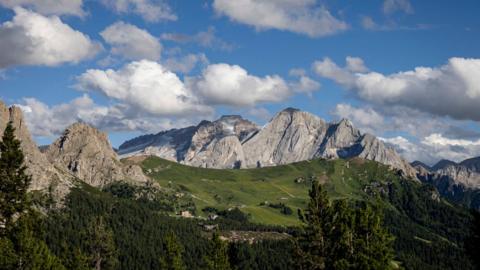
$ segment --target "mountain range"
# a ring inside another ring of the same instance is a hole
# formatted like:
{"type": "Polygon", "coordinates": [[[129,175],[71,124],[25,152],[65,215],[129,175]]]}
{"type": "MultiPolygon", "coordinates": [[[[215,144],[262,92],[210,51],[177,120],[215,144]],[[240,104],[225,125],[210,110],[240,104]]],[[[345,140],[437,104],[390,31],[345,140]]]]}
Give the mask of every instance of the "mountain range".
{"type": "Polygon", "coordinates": [[[125,181],[139,185],[147,184],[149,180],[140,167],[132,163],[121,162],[120,159],[141,156],[154,156],[191,166],[221,169],[235,169],[267,167],[320,158],[326,159],[349,158],[357,157],[375,161],[389,166],[410,179],[433,184],[443,195],[476,208],[480,208],[480,158],[471,158],[460,163],[444,160],[431,167],[419,162],[408,163],[393,148],[371,134],[366,134],[355,128],[348,119],[330,123],[310,113],[291,108],[280,111],[266,124],[262,127],[237,115],[225,115],[214,121],[202,121],[198,125],[164,131],[156,134],[144,135],[125,142],[115,152],[111,145],[106,134],[84,123],[76,123],[68,127],[60,137],[50,145],[39,148],[32,139],[25,122],[20,108],[13,106],[9,108],[0,101],[0,130],[3,130],[8,122],[12,121],[26,157],[27,170],[32,176],[31,190],[48,190],[59,198],[63,198],[69,191],[71,187],[83,182],[96,187],[102,187],[117,181],[125,181]]]}
{"type": "Polygon", "coordinates": [[[359,157],[379,162],[400,170],[410,177],[415,177],[416,173],[412,166],[392,149],[373,135],[363,133],[354,127],[349,120],[343,118],[340,122],[329,123],[310,113],[291,108],[287,108],[278,113],[264,126],[260,127],[248,120],[236,115],[223,116],[219,119],[214,121],[203,121],[197,125],[179,129],[174,129],[156,134],[141,136],[123,143],[117,150],[121,157],[126,157],[140,155],[154,155],[162,158],[192,166],[221,169],[234,168],[250,168],[280,165],[317,158],[333,159],[359,157]]]}
{"type": "Polygon", "coordinates": [[[472,208],[480,210],[480,157],[467,159],[459,163],[448,160],[442,160],[433,166],[430,167],[418,161],[412,162],[412,166],[417,170],[417,178],[423,182],[434,185],[442,195],[456,202],[465,204],[472,208]]]}

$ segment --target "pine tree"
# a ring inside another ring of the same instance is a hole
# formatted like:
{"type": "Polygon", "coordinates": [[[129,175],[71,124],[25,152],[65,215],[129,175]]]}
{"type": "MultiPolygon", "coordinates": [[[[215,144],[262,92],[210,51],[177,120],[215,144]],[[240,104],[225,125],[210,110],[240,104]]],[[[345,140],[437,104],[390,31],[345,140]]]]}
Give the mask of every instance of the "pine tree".
{"type": "Polygon", "coordinates": [[[207,269],[212,270],[230,270],[231,268],[228,255],[228,244],[220,239],[218,233],[214,233],[211,242],[211,246],[208,254],[205,258],[207,269]]]}
{"type": "Polygon", "coordinates": [[[378,209],[374,209],[369,204],[363,203],[363,205],[355,210],[355,217],[354,230],[355,236],[354,243],[355,251],[352,258],[353,265],[355,269],[388,269],[391,265],[394,255],[392,246],[394,238],[382,225],[383,218],[378,209]]]}
{"type": "Polygon", "coordinates": [[[182,270],[186,269],[182,257],[184,250],[183,246],[178,241],[176,236],[173,232],[169,232],[166,236],[164,242],[164,247],[166,254],[161,258],[160,262],[162,269],[175,270],[182,270]]]}
{"type": "Polygon", "coordinates": [[[314,182],[310,191],[310,200],[305,213],[300,213],[300,218],[305,224],[303,231],[297,238],[295,242],[299,269],[331,269],[335,270],[346,269],[388,269],[393,258],[392,237],[382,226],[382,216],[369,205],[364,204],[357,208],[344,200],[329,201],[327,193],[318,182],[314,182]]]}
{"type": "Polygon", "coordinates": [[[58,258],[52,254],[45,242],[39,238],[40,230],[39,228],[41,219],[38,215],[31,207],[27,192],[32,177],[26,174],[27,167],[24,164],[24,155],[21,149],[21,142],[15,138],[15,130],[11,122],[9,122],[4,132],[0,146],[0,244],[2,252],[0,254],[0,269],[65,269],[58,258]]]}
{"type": "Polygon", "coordinates": [[[297,239],[296,244],[297,257],[299,260],[299,269],[326,269],[326,261],[328,257],[329,240],[328,235],[332,225],[330,224],[332,213],[330,203],[326,192],[320,184],[316,181],[313,181],[311,190],[309,192],[310,200],[304,213],[299,212],[300,220],[306,224],[303,234],[297,239]]]}
{"type": "Polygon", "coordinates": [[[5,234],[13,224],[15,216],[19,215],[29,208],[30,204],[27,197],[27,190],[32,178],[26,174],[26,167],[24,164],[24,155],[21,149],[21,142],[14,136],[15,129],[10,121],[4,132],[0,146],[0,229],[1,229],[0,233],[5,234]]]}
{"type": "Polygon", "coordinates": [[[115,269],[118,263],[116,255],[116,249],[113,237],[113,233],[107,226],[106,222],[102,216],[96,216],[90,223],[88,227],[87,237],[86,241],[88,248],[88,252],[90,255],[90,260],[93,268],[97,270],[104,269],[115,269]]]}

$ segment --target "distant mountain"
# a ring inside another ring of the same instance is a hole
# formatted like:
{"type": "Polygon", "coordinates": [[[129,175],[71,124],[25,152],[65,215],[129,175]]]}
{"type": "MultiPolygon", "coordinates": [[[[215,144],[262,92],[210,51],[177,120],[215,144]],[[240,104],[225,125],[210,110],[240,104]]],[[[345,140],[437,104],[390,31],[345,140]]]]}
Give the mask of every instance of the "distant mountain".
{"type": "Polygon", "coordinates": [[[211,168],[249,168],[271,166],[296,162],[320,157],[329,159],[359,157],[380,162],[401,170],[410,176],[415,176],[416,172],[410,165],[391,148],[375,137],[369,134],[364,134],[354,127],[351,122],[345,119],[335,123],[328,123],[315,115],[292,108],[287,108],[274,116],[265,126],[261,127],[239,116],[223,116],[214,122],[202,121],[200,125],[166,131],[153,135],[145,135],[126,142],[120,146],[118,152],[122,158],[138,155],[153,155],[173,161],[193,166],[211,168]]]}
{"type": "Polygon", "coordinates": [[[449,166],[454,166],[458,164],[454,162],[449,160],[443,159],[442,159],[433,166],[432,166],[431,170],[433,171],[437,171],[445,168],[449,166]]]}
{"type": "Polygon", "coordinates": [[[421,168],[419,163],[412,164],[417,171],[417,178],[424,182],[430,183],[436,187],[442,196],[446,197],[456,202],[465,204],[470,207],[480,210],[480,157],[476,157],[465,160],[459,163],[447,160],[441,160],[431,168],[423,167],[421,168]]]}
{"type": "Polygon", "coordinates": [[[433,170],[431,169],[433,168],[420,161],[413,161],[411,164],[411,166],[417,169],[417,170],[421,168],[421,169],[429,171],[433,170]]]}

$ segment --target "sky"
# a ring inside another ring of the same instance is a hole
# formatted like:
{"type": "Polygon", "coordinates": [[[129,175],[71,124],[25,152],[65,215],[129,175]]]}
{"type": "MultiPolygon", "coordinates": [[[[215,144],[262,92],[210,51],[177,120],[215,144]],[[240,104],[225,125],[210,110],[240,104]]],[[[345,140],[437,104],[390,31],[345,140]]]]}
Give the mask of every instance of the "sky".
{"type": "Polygon", "coordinates": [[[21,106],[31,132],[38,144],[48,144],[57,138],[69,124],[79,121],[86,122],[108,133],[113,146],[138,135],[196,124],[203,119],[213,120],[224,114],[239,114],[262,125],[283,108],[293,107],[310,112],[328,121],[348,118],[362,131],[374,134],[393,147],[409,161],[420,160],[430,165],[443,158],[458,161],[480,154],[480,2],[473,0],[375,0],[353,1],[312,0],[0,0],[0,97],[6,104],[21,106]]]}

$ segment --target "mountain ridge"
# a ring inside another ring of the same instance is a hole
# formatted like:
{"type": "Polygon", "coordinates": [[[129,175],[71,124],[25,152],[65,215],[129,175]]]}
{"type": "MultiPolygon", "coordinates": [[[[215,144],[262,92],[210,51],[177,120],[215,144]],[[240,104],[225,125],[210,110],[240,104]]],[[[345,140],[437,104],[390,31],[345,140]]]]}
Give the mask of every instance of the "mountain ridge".
{"type": "Polygon", "coordinates": [[[169,130],[139,137],[127,141],[120,146],[118,153],[123,158],[138,155],[153,155],[173,161],[192,166],[223,169],[228,168],[249,168],[279,165],[316,158],[325,158],[329,159],[353,157],[357,156],[377,161],[401,170],[408,176],[415,178],[416,172],[405,159],[396,153],[394,149],[386,145],[373,135],[363,133],[354,127],[350,120],[346,119],[329,123],[315,115],[298,109],[289,107],[277,113],[268,123],[261,127],[238,115],[230,116],[223,116],[214,121],[202,121],[196,126],[169,130]],[[172,140],[180,133],[186,134],[181,142],[172,140]],[[234,130],[243,132],[232,132],[234,130]]]}

